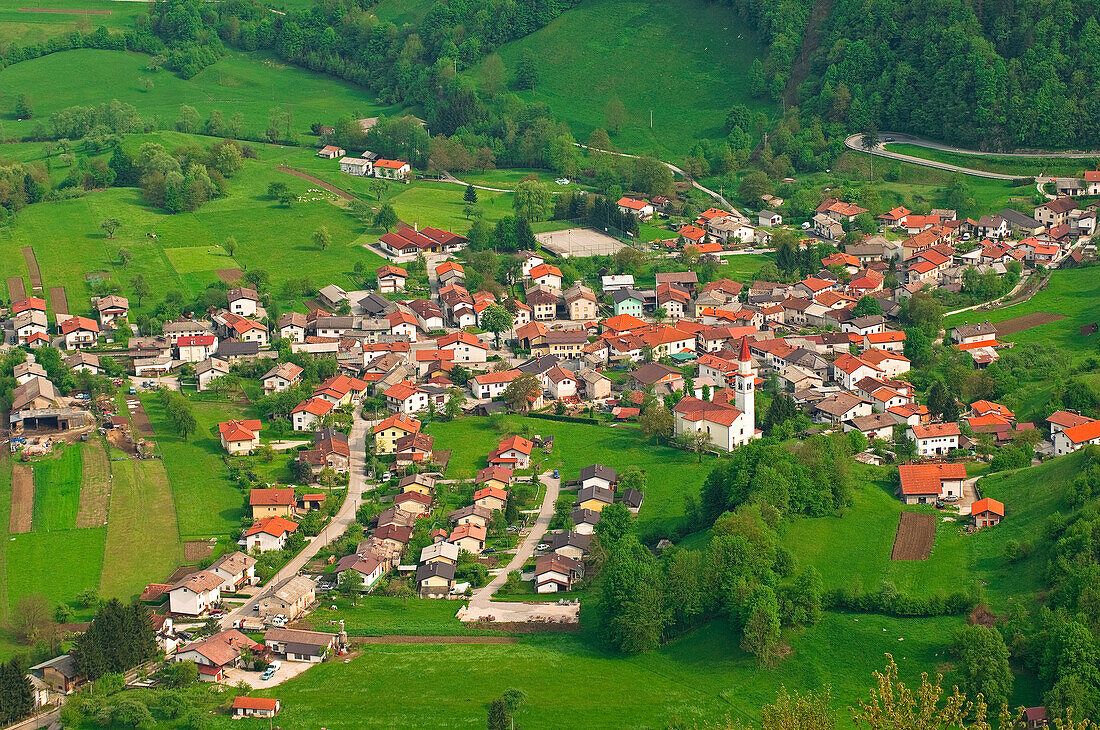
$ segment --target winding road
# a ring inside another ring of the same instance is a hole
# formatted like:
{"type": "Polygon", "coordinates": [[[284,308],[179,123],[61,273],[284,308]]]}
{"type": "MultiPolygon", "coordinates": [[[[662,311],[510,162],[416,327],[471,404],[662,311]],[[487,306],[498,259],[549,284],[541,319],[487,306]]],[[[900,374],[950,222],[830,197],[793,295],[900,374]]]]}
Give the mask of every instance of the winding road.
{"type": "MultiPolygon", "coordinates": [[[[1063,152],[1002,152],[992,153],[960,148],[902,133],[890,132],[879,132],[878,137],[878,144],[869,150],[863,147],[861,134],[851,135],[845,139],[846,147],[855,151],[867,153],[882,157],[938,169],[990,179],[1013,180],[1033,175],[1011,175],[975,169],[903,154],[885,149],[884,143],[888,140],[893,143],[901,143],[919,146],[929,149],[979,157],[993,155],[1000,157],[1015,157],[1023,159],[1063,158],[1070,159],[1084,159],[1100,157],[1100,151],[1084,152],[1067,151],[1063,152]]],[[[1036,181],[1042,184],[1047,178],[1038,177],[1036,181]]]]}

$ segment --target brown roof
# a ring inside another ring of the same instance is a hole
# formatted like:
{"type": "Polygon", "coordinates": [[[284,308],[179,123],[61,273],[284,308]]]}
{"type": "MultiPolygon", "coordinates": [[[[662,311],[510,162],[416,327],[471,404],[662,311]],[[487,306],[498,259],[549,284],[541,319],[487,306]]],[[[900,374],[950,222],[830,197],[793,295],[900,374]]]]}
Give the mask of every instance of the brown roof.
{"type": "Polygon", "coordinates": [[[168,590],[173,591],[183,588],[187,588],[196,594],[214,589],[223,583],[223,579],[215,574],[205,570],[187,575],[168,590]]]}

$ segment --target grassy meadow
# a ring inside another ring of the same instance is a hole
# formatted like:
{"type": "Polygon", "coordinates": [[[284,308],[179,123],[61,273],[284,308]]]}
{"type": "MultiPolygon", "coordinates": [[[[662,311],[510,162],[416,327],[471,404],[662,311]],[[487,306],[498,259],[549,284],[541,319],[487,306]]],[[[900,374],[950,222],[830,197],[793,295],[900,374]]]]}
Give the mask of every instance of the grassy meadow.
{"type": "Polygon", "coordinates": [[[888,151],[938,162],[956,165],[982,171],[1030,177],[1041,175],[1052,176],[1080,176],[1084,170],[1096,169],[1096,159],[1068,158],[1054,158],[999,156],[994,153],[988,154],[970,154],[929,148],[909,143],[888,143],[884,146],[888,151]]]}
{"type": "Polygon", "coordinates": [[[39,43],[77,31],[87,33],[103,26],[113,33],[132,29],[135,16],[146,13],[146,5],[141,2],[107,2],[103,0],[36,0],[32,3],[15,0],[0,0],[0,43],[11,43],[21,46],[39,43]],[[91,14],[78,11],[94,11],[91,14]]]}
{"type": "Polygon", "coordinates": [[[683,0],[672,13],[666,4],[647,0],[592,0],[567,11],[542,29],[498,49],[506,69],[506,77],[510,82],[521,58],[528,53],[538,64],[539,82],[534,90],[521,92],[522,97],[547,103],[559,118],[569,123],[577,139],[583,142],[594,128],[608,128],[605,112],[609,101],[618,97],[626,111],[622,130],[611,139],[618,149],[656,154],[666,159],[682,159],[699,138],[724,138],[724,119],[731,106],[740,103],[771,115],[775,110],[771,104],[751,97],[748,92],[747,71],[753,59],[763,55],[761,41],[729,7],[696,0],[683,0]],[[702,35],[684,31],[688,28],[707,29],[702,35]]]}
{"type": "Polygon", "coordinates": [[[33,524],[36,531],[70,530],[74,529],[79,505],[82,468],[81,443],[63,448],[59,456],[42,460],[33,465],[35,490],[33,524]]]}

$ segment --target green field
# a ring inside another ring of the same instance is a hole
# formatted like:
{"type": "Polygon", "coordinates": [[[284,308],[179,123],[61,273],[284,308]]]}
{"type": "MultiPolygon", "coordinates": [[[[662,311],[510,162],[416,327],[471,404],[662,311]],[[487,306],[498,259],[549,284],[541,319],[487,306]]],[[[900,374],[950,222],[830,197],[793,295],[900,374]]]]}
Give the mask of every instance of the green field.
{"type": "MultiPolygon", "coordinates": [[[[0,72],[0,114],[7,137],[29,135],[39,119],[47,123],[50,113],[75,105],[93,105],[114,99],[134,105],[142,119],[158,129],[173,128],[182,104],[194,106],[205,120],[214,109],[222,112],[226,121],[239,111],[244,117],[244,136],[258,138],[267,127],[271,109],[281,105],[291,113],[292,131],[304,136],[313,122],[333,123],[341,116],[369,117],[396,110],[377,105],[363,88],[291,66],[259,53],[231,53],[187,81],[167,70],[147,71],[150,57],[141,53],[87,49],[62,52],[15,64],[0,72]],[[12,113],[20,94],[27,94],[36,119],[16,121],[12,113]],[[154,87],[146,92],[140,84],[142,78],[152,81],[154,87]]],[[[112,9],[124,3],[110,3],[112,9]]]]}
{"type": "Polygon", "coordinates": [[[0,0],[0,43],[12,43],[21,47],[38,43],[77,31],[88,33],[103,25],[111,31],[132,30],[135,16],[146,13],[146,4],[139,2],[107,2],[103,0],[36,0],[32,3],[15,0],[0,0]],[[70,12],[23,12],[24,8],[71,11],[85,10],[106,11],[107,14],[86,14],[70,12]]]}
{"type": "MultiPolygon", "coordinates": [[[[554,435],[553,451],[547,456],[536,450],[532,457],[541,461],[540,471],[559,469],[563,479],[576,479],[582,467],[598,462],[621,471],[631,465],[637,465],[647,473],[647,488],[639,516],[640,530],[671,528],[683,514],[685,494],[697,495],[705,477],[715,462],[714,457],[706,457],[700,465],[696,455],[669,447],[655,445],[644,437],[638,429],[628,426],[611,427],[517,418],[512,420],[520,428],[528,428],[531,434],[554,435]]],[[[447,473],[448,478],[473,478],[478,470],[486,465],[486,456],[509,433],[499,433],[492,429],[487,418],[470,417],[444,423],[432,423],[427,428],[438,448],[453,449],[447,473]]]]}
{"type": "Polygon", "coordinates": [[[928,148],[920,145],[905,143],[889,143],[884,145],[888,151],[938,162],[946,163],[983,171],[1027,177],[1042,175],[1049,176],[1080,176],[1084,170],[1096,169],[1096,160],[1065,158],[1044,158],[1001,156],[994,154],[969,154],[928,148]]]}
{"type": "Polygon", "coordinates": [[[752,60],[764,54],[756,34],[727,6],[692,0],[677,3],[674,12],[667,4],[648,0],[591,0],[563,13],[551,23],[520,40],[501,46],[499,52],[511,80],[521,58],[529,53],[538,63],[539,83],[533,91],[520,92],[523,97],[548,103],[557,117],[569,123],[577,140],[584,141],[593,129],[608,126],[605,113],[608,102],[616,96],[626,109],[625,124],[611,142],[619,149],[681,159],[700,138],[724,138],[723,120],[732,105],[740,103],[772,115],[774,107],[748,95],[747,72],[752,60]]]}
{"type": "Polygon", "coordinates": [[[65,447],[58,458],[43,459],[33,465],[35,487],[33,524],[35,531],[48,532],[58,530],[72,530],[75,526],[79,504],[82,468],[81,445],[76,445],[65,447]]]}
{"type": "Polygon", "coordinates": [[[454,616],[462,602],[440,600],[395,598],[378,595],[366,595],[353,607],[346,598],[325,598],[323,607],[312,614],[306,619],[317,631],[333,631],[333,627],[342,619],[350,636],[410,635],[427,636],[492,635],[501,632],[472,629],[454,616]],[[329,610],[331,605],[337,605],[337,610],[329,610]]]}
{"type": "Polygon", "coordinates": [[[1037,312],[1051,313],[1064,315],[1064,319],[1029,328],[997,339],[1024,344],[1057,345],[1078,356],[1096,349],[1096,335],[1086,337],[1081,335],[1080,327],[1100,320],[1100,276],[1096,268],[1057,269],[1051,273],[1048,285],[1027,301],[1000,309],[971,311],[945,318],[944,326],[950,328],[967,322],[990,321],[994,323],[1037,312]]]}
{"type": "MultiPolygon", "coordinates": [[[[588,634],[530,636],[513,645],[378,645],[362,647],[362,655],[349,664],[327,662],[272,690],[257,693],[280,698],[284,708],[280,716],[283,726],[341,728],[438,727],[443,716],[449,728],[484,728],[488,703],[508,688],[520,688],[529,698],[515,719],[517,727],[536,729],[568,726],[592,728],[698,727],[727,717],[758,723],[760,706],[773,700],[781,685],[806,691],[830,684],[841,727],[852,727],[846,708],[865,694],[872,681],[871,671],[885,665],[884,653],[894,653],[905,681],[919,681],[919,673],[941,665],[953,630],[964,623],[956,618],[900,620],[871,615],[829,614],[815,627],[790,634],[792,653],[777,669],[760,669],[752,658],[737,648],[738,637],[718,620],[655,651],[635,657],[612,656],[597,648],[588,634]],[[413,682],[385,682],[378,672],[384,666],[388,676],[416,677],[413,682]]],[[[267,727],[257,720],[234,721],[219,716],[218,727],[267,727]]]]}
{"type": "Polygon", "coordinates": [[[165,254],[174,269],[179,273],[206,272],[224,269],[238,268],[239,266],[220,245],[206,246],[171,248],[165,248],[165,254]]]}
{"type": "Polygon", "coordinates": [[[142,402],[153,426],[164,466],[171,483],[179,535],[184,539],[227,535],[245,514],[245,497],[237,486],[229,480],[227,467],[221,458],[224,454],[217,432],[217,423],[237,418],[255,417],[233,404],[191,401],[198,428],[186,441],[174,433],[167,422],[159,397],[142,397],[142,402]]]}

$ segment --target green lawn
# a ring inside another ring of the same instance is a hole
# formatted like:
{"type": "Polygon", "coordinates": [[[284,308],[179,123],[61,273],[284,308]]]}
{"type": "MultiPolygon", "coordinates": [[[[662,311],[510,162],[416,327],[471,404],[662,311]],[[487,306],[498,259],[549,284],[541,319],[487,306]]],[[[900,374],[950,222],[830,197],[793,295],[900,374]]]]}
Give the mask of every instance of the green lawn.
{"type": "Polygon", "coordinates": [[[48,532],[60,530],[69,530],[74,529],[79,506],[82,465],[81,444],[64,447],[59,457],[44,459],[33,464],[35,490],[34,503],[33,529],[37,532],[48,532]]]}
{"type": "MultiPolygon", "coordinates": [[[[638,429],[627,426],[599,426],[526,418],[514,418],[510,421],[519,429],[529,429],[530,434],[554,435],[553,451],[548,456],[537,450],[532,456],[541,462],[540,470],[559,469],[563,479],[577,479],[582,467],[598,462],[621,471],[631,465],[637,465],[647,472],[648,484],[639,517],[639,528],[643,530],[671,528],[683,514],[685,494],[697,495],[705,477],[715,462],[714,457],[706,457],[700,465],[696,455],[665,446],[658,446],[645,439],[638,429]]],[[[435,437],[437,447],[453,450],[447,476],[451,478],[472,478],[486,463],[487,454],[509,433],[498,433],[492,429],[487,418],[468,417],[445,423],[431,423],[426,430],[435,437]]]]}
{"type": "Polygon", "coordinates": [[[46,532],[35,531],[8,537],[7,572],[9,606],[14,606],[20,596],[32,594],[44,595],[51,603],[70,602],[84,589],[99,589],[102,566],[106,527],[46,532]]]}
{"type": "Polygon", "coordinates": [[[1016,343],[1055,345],[1073,353],[1082,354],[1096,350],[1096,336],[1084,337],[1080,335],[1080,326],[1100,320],[1100,275],[1097,268],[1058,269],[1052,273],[1047,287],[1025,302],[992,311],[972,311],[946,318],[944,324],[948,328],[967,322],[990,321],[994,323],[1035,312],[1043,312],[1065,315],[1064,319],[1030,328],[999,338],[1016,343]]]}
{"type": "Polygon", "coordinates": [[[204,246],[169,248],[165,248],[165,254],[174,269],[180,274],[196,272],[207,272],[222,269],[239,268],[237,262],[220,246],[214,245],[212,246],[204,246]]]}
{"type": "MultiPolygon", "coordinates": [[[[307,135],[312,122],[332,123],[340,116],[368,117],[396,110],[377,105],[363,88],[293,66],[260,53],[232,52],[187,81],[168,70],[153,72],[146,70],[150,57],[145,54],[104,50],[82,49],[57,53],[13,65],[0,72],[0,119],[4,120],[6,137],[22,137],[30,134],[38,119],[47,122],[51,112],[77,105],[91,105],[115,99],[136,106],[142,119],[153,123],[155,128],[173,128],[182,104],[193,106],[205,120],[213,110],[221,111],[227,122],[236,112],[243,114],[246,136],[259,138],[267,127],[271,108],[281,105],[292,114],[292,130],[299,135],[307,135]],[[28,94],[36,119],[16,121],[12,113],[20,94],[28,94]],[[145,92],[139,83],[144,77],[153,82],[153,88],[145,92]]],[[[122,3],[97,3],[112,9],[133,7],[122,3]]],[[[52,15],[59,20],[72,16],[52,15]]]]}
{"type": "Polygon", "coordinates": [[[351,636],[418,635],[492,635],[500,632],[473,629],[455,618],[455,614],[461,605],[462,601],[437,600],[413,598],[408,599],[394,598],[377,595],[366,595],[353,607],[346,598],[326,598],[322,600],[322,607],[306,619],[318,631],[334,631],[340,620],[344,620],[346,629],[351,636]],[[328,609],[332,605],[339,606],[335,611],[328,609]]]}
{"type": "Polygon", "coordinates": [[[1096,170],[1096,160],[1055,158],[1032,158],[978,154],[969,154],[932,149],[910,143],[889,143],[884,146],[888,151],[938,162],[952,164],[977,170],[1028,177],[1041,175],[1052,176],[1081,176],[1084,170],[1096,170]]]}
{"type": "Polygon", "coordinates": [[[748,96],[747,71],[752,61],[764,53],[757,35],[727,6],[695,0],[684,0],[671,9],[667,4],[648,0],[591,0],[569,10],[542,29],[498,49],[510,81],[521,58],[528,53],[538,64],[539,82],[535,90],[520,92],[524,98],[548,103],[558,117],[569,123],[577,139],[584,142],[595,127],[608,127],[605,111],[610,100],[617,96],[627,112],[621,131],[611,139],[616,147],[633,153],[648,152],[669,159],[682,159],[699,138],[724,138],[723,123],[731,106],[740,103],[773,115],[773,105],[748,96]],[[690,28],[705,32],[684,32],[690,28]]]}
{"type": "MultiPolygon", "coordinates": [[[[599,649],[588,634],[530,636],[513,645],[370,645],[349,664],[329,661],[278,687],[258,694],[280,698],[284,708],[280,717],[284,726],[323,726],[337,730],[344,728],[437,727],[445,716],[448,728],[484,728],[488,703],[508,688],[522,689],[528,699],[515,718],[517,727],[536,729],[569,726],[590,728],[695,727],[731,718],[757,723],[761,705],[772,701],[781,686],[804,691],[830,684],[841,727],[852,727],[846,708],[867,694],[872,670],[884,666],[886,652],[894,654],[904,680],[918,683],[920,671],[931,671],[942,663],[952,632],[964,622],[955,618],[899,620],[871,615],[827,614],[819,625],[790,635],[792,653],[775,669],[762,669],[738,647],[738,637],[718,620],[656,651],[633,657],[612,656],[599,649]],[[385,667],[388,676],[415,676],[416,682],[380,682],[379,667],[385,667]]],[[[260,720],[232,721],[220,715],[217,727],[265,727],[260,720]]]]}
{"type": "Polygon", "coordinates": [[[217,432],[217,423],[236,418],[255,417],[237,405],[193,400],[192,407],[199,428],[185,441],[174,433],[166,420],[163,408],[157,396],[142,397],[142,401],[156,434],[156,439],[172,489],[179,536],[186,539],[226,535],[245,515],[245,497],[235,483],[229,480],[227,467],[222,458],[224,454],[217,432]]]}
{"type": "Polygon", "coordinates": [[[0,0],[0,42],[24,46],[39,43],[77,31],[88,33],[103,25],[111,31],[132,30],[135,16],[146,13],[146,5],[140,2],[124,3],[105,2],[101,0],[36,0],[32,4],[21,0],[0,0]],[[60,10],[86,10],[107,11],[107,14],[88,14],[49,12],[21,12],[21,8],[60,10]]]}

